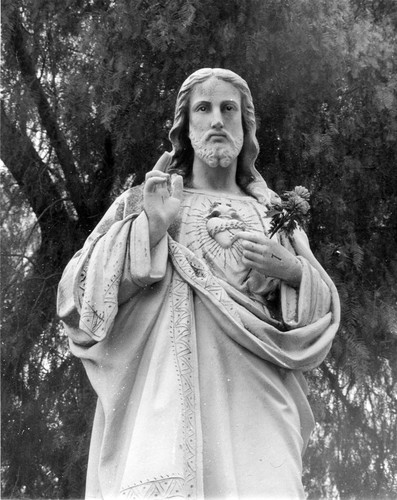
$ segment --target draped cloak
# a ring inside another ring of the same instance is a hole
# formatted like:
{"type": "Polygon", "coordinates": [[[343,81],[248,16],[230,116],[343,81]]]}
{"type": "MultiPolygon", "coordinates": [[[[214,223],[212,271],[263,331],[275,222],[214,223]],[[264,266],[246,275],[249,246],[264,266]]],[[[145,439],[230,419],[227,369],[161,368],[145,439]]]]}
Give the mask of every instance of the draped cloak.
{"type": "Polygon", "coordinates": [[[327,354],[339,323],[339,299],[333,283],[312,254],[305,234],[301,229],[280,242],[297,255],[303,268],[299,289],[243,268],[241,264],[241,246],[232,236],[239,230],[269,231],[269,219],[265,208],[254,197],[216,196],[210,193],[185,190],[179,217],[155,248],[150,249],[147,217],[141,209],[142,188],[132,188],[118,198],[65,270],[58,290],[58,312],[69,336],[71,352],[81,358],[98,399],[92,434],[87,477],[86,498],[304,498],[301,458],[313,426],[313,418],[306,396],[307,389],[302,372],[318,366],[327,354]]]}

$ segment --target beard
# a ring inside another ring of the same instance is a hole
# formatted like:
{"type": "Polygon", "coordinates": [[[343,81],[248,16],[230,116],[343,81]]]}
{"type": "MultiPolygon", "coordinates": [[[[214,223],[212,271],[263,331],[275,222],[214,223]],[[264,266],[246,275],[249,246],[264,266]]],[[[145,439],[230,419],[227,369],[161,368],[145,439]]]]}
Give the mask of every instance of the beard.
{"type": "Polygon", "coordinates": [[[192,133],[188,134],[195,154],[205,163],[212,168],[216,168],[219,166],[222,168],[228,168],[240,153],[242,149],[244,141],[244,137],[242,136],[235,139],[224,131],[221,132],[227,135],[227,143],[210,142],[208,139],[212,132],[199,137],[192,133]]]}

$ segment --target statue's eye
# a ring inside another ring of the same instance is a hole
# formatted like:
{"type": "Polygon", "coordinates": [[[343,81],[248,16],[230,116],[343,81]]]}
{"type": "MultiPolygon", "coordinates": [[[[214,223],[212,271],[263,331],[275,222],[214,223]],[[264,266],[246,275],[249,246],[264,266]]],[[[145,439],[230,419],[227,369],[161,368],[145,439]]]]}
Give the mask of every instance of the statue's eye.
{"type": "Polygon", "coordinates": [[[225,111],[229,112],[234,111],[236,110],[236,106],[234,104],[230,103],[229,104],[225,104],[224,109],[225,111]]]}
{"type": "Polygon", "coordinates": [[[210,217],[210,218],[215,217],[219,217],[221,214],[219,210],[215,210],[211,212],[210,217]]]}

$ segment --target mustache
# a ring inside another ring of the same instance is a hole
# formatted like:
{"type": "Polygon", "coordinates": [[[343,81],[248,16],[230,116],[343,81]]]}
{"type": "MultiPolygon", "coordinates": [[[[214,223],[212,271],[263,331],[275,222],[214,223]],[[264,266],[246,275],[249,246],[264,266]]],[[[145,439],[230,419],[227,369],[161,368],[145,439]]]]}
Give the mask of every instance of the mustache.
{"type": "Polygon", "coordinates": [[[220,136],[224,137],[229,141],[233,142],[233,140],[231,136],[227,131],[223,130],[218,131],[214,130],[210,130],[204,135],[203,140],[205,141],[209,140],[212,136],[220,136]]]}

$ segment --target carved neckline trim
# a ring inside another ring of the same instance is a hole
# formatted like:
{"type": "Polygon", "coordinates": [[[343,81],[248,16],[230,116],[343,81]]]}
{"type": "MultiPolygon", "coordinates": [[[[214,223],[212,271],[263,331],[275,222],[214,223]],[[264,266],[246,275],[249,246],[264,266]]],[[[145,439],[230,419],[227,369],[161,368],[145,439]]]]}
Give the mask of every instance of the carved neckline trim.
{"type": "Polygon", "coordinates": [[[220,192],[201,189],[191,188],[184,188],[184,191],[193,194],[200,194],[217,198],[221,198],[242,199],[246,199],[255,200],[255,198],[248,194],[228,193],[229,192],[219,191],[220,192]]]}

